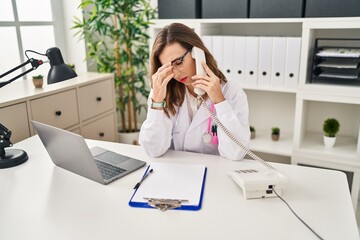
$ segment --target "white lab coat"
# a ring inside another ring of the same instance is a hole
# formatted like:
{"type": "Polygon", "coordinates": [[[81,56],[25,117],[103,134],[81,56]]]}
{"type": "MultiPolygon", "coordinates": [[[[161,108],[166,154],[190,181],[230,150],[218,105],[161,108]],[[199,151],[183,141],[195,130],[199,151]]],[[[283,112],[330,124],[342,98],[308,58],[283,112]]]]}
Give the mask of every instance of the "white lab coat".
{"type": "MultiPolygon", "coordinates": [[[[234,160],[241,160],[245,155],[245,151],[231,141],[219,127],[217,131],[219,144],[204,143],[203,139],[203,135],[208,132],[208,124],[209,114],[201,105],[192,120],[191,122],[187,103],[188,99],[185,93],[185,99],[183,103],[177,110],[176,115],[169,118],[165,115],[163,111],[148,108],[147,118],[142,125],[139,138],[139,143],[151,157],[158,157],[162,155],[169,149],[219,155],[226,158],[234,160]]],[[[223,125],[245,146],[248,147],[250,138],[248,115],[249,110],[248,107],[247,97],[243,90],[232,82],[229,81],[222,85],[222,91],[226,100],[215,105],[215,114],[223,125]]],[[[211,108],[211,102],[209,98],[206,103],[209,108],[211,108]]],[[[150,92],[149,100],[152,95],[150,92]]]]}

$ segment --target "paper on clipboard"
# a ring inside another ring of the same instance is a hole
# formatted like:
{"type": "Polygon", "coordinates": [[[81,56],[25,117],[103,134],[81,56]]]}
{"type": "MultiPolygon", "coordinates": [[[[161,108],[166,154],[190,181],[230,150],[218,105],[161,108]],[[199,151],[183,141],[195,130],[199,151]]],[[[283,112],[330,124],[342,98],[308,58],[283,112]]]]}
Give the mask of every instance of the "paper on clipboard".
{"type": "Polygon", "coordinates": [[[133,207],[150,207],[146,198],[161,199],[186,200],[179,209],[188,210],[199,210],[201,207],[202,197],[206,174],[206,168],[204,165],[188,164],[162,163],[153,163],[147,168],[146,172],[153,168],[153,173],[147,177],[145,181],[142,182],[140,186],[135,192],[130,200],[129,205],[133,207]]]}

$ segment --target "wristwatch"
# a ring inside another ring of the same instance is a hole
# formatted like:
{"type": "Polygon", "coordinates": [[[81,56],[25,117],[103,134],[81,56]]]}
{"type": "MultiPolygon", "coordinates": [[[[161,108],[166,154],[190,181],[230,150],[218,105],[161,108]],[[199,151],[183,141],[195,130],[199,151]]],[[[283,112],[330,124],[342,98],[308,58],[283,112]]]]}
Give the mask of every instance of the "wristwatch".
{"type": "Polygon", "coordinates": [[[165,100],[161,102],[154,102],[151,98],[151,108],[163,108],[167,105],[166,104],[165,100]]]}

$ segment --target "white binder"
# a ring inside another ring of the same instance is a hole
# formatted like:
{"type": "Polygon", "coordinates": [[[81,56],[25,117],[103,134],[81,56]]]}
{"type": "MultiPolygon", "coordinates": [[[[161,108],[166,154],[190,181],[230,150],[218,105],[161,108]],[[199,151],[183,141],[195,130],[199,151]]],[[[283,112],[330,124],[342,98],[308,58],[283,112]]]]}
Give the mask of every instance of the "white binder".
{"type": "Polygon", "coordinates": [[[212,36],[212,53],[217,63],[219,69],[223,72],[224,72],[223,65],[223,43],[222,45],[223,40],[223,36],[212,36]]]}
{"type": "Polygon", "coordinates": [[[284,79],[285,69],[286,49],[286,44],[287,40],[286,37],[274,37],[273,40],[272,60],[271,79],[271,84],[273,87],[280,88],[284,88],[284,79]]]}
{"type": "Polygon", "coordinates": [[[248,86],[256,86],[257,84],[258,70],[258,65],[259,37],[254,37],[248,36],[250,37],[246,37],[246,70],[245,68],[246,73],[245,78],[247,87],[248,86]]]}
{"type": "Polygon", "coordinates": [[[271,74],[272,54],[272,41],[273,43],[272,37],[260,37],[259,40],[259,55],[258,76],[258,85],[264,87],[270,87],[271,85],[270,78],[271,80],[271,74]]]}
{"type": "Polygon", "coordinates": [[[234,69],[234,37],[232,36],[224,36],[223,39],[223,67],[224,71],[223,72],[226,78],[231,80],[235,77],[233,77],[234,69]]]}
{"type": "Polygon", "coordinates": [[[202,39],[205,46],[210,52],[211,54],[212,52],[212,36],[202,36],[202,39]]]}
{"type": "Polygon", "coordinates": [[[241,36],[237,36],[235,37],[234,38],[234,75],[233,75],[236,82],[242,87],[245,85],[245,76],[246,56],[246,37],[241,36]]]}
{"type": "Polygon", "coordinates": [[[301,38],[299,37],[288,37],[287,40],[286,62],[285,71],[285,88],[290,89],[297,89],[297,87],[299,76],[300,57],[301,49],[301,38]]]}

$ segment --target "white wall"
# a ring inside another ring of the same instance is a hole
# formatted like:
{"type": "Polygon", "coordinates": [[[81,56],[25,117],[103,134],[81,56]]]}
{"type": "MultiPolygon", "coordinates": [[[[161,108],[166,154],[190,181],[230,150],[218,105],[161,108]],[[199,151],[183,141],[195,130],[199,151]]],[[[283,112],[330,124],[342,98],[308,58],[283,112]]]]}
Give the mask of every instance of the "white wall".
{"type": "Polygon", "coordinates": [[[78,35],[74,36],[74,35],[79,29],[71,30],[72,25],[73,27],[74,16],[75,16],[81,19],[82,17],[82,12],[78,7],[82,0],[63,0],[62,5],[64,16],[63,15],[64,27],[64,32],[66,55],[66,62],[75,64],[76,71],[78,74],[82,72],[87,72],[87,66],[85,61],[86,53],[86,48],[84,39],[80,40],[78,35]]]}
{"type": "Polygon", "coordinates": [[[150,0],[150,4],[154,7],[157,7],[158,5],[158,1],[156,0],[150,0]]]}

